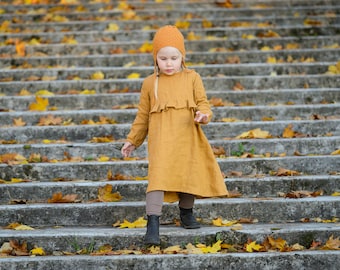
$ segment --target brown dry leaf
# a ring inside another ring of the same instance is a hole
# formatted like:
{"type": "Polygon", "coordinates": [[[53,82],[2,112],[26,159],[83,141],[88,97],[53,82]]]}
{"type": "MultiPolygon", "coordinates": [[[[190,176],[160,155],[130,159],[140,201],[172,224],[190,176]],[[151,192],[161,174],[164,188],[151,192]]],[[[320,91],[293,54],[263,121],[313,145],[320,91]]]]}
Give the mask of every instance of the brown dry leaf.
{"type": "Polygon", "coordinates": [[[215,147],[217,146],[212,146],[212,149],[215,156],[224,156],[226,154],[224,149],[223,146],[215,147]]]}
{"type": "Polygon", "coordinates": [[[13,125],[16,126],[24,126],[27,124],[22,120],[21,116],[20,118],[17,118],[13,119],[13,125]]]}
{"type": "Polygon", "coordinates": [[[300,175],[300,172],[292,170],[285,169],[283,168],[279,168],[276,174],[278,176],[293,176],[300,175]]]}
{"type": "Polygon", "coordinates": [[[88,142],[95,143],[106,143],[113,142],[114,140],[113,136],[111,135],[107,136],[101,137],[94,137],[88,142]]]}
{"type": "Polygon", "coordinates": [[[228,191],[228,198],[238,198],[242,196],[242,194],[235,189],[236,190],[228,191]]]}
{"type": "Polygon", "coordinates": [[[297,198],[314,197],[321,196],[323,195],[323,191],[322,190],[318,191],[314,191],[314,192],[303,190],[299,190],[301,191],[292,191],[284,195],[286,196],[283,197],[290,198],[297,198]]]}
{"type": "Polygon", "coordinates": [[[29,254],[28,250],[27,249],[27,244],[28,243],[24,242],[20,244],[17,240],[10,240],[10,245],[13,249],[11,253],[11,255],[20,256],[28,256],[29,254]]]}
{"type": "Polygon", "coordinates": [[[257,37],[262,38],[279,38],[280,36],[279,34],[271,30],[266,31],[268,32],[262,32],[258,34],[257,33],[257,37]]]}
{"type": "Polygon", "coordinates": [[[48,115],[45,117],[41,117],[39,120],[38,126],[43,126],[56,125],[60,125],[63,121],[61,117],[55,117],[52,115],[48,115]]]}
{"type": "Polygon", "coordinates": [[[333,235],[327,240],[326,244],[320,249],[327,250],[340,250],[340,242],[339,237],[335,239],[334,240],[333,235]]]}
{"type": "Polygon", "coordinates": [[[233,86],[233,90],[236,91],[240,91],[244,90],[244,88],[241,83],[238,82],[234,84],[236,85],[233,86]]]}
{"type": "Polygon", "coordinates": [[[304,20],[304,25],[311,26],[321,26],[322,24],[322,22],[320,21],[307,18],[307,19],[304,20]]]}
{"type": "Polygon", "coordinates": [[[216,0],[215,3],[217,6],[227,8],[233,8],[233,5],[231,0],[216,0]]]}
{"type": "Polygon", "coordinates": [[[224,103],[222,99],[221,98],[213,97],[212,97],[209,101],[211,105],[215,107],[219,107],[224,106],[224,103]]]}
{"type": "Polygon", "coordinates": [[[61,192],[58,192],[53,194],[51,199],[48,199],[48,203],[71,203],[80,202],[78,201],[77,200],[77,194],[70,194],[63,196],[61,192]]]}
{"type": "Polygon", "coordinates": [[[122,197],[119,192],[112,193],[113,186],[109,184],[107,184],[103,187],[99,187],[98,192],[98,201],[103,202],[116,202],[121,200],[122,198],[122,197]]]}
{"type": "Polygon", "coordinates": [[[7,153],[0,155],[0,163],[7,163],[9,165],[14,165],[27,163],[27,161],[25,157],[17,153],[7,153]]]}
{"type": "Polygon", "coordinates": [[[286,247],[287,249],[287,242],[283,239],[282,238],[274,239],[273,237],[269,236],[265,239],[265,240],[263,244],[266,248],[267,252],[269,250],[281,251],[281,252],[285,250],[286,247]]]}

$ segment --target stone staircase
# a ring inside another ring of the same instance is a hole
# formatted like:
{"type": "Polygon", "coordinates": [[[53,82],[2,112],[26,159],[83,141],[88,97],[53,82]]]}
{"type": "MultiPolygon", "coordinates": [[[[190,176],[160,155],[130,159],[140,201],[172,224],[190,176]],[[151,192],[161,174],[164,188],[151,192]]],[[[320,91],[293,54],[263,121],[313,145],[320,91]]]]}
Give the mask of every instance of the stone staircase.
{"type": "Polygon", "coordinates": [[[337,269],[340,264],[340,250],[309,249],[314,241],[324,244],[331,237],[340,238],[339,214],[340,198],[331,194],[340,191],[340,157],[334,154],[340,147],[340,70],[335,67],[340,58],[340,4],[335,0],[257,1],[253,0],[225,1],[31,1],[30,6],[21,1],[1,0],[0,5],[0,204],[0,247],[11,240],[27,243],[29,251],[35,246],[44,248],[46,256],[0,256],[0,270],[23,269],[303,269],[337,269]],[[187,63],[201,74],[214,112],[214,119],[204,130],[215,152],[229,190],[235,195],[230,198],[197,200],[194,209],[204,225],[200,230],[185,230],[175,225],[178,214],[177,204],[164,204],[161,229],[162,247],[192,243],[212,244],[219,240],[241,247],[250,239],[261,243],[269,236],[286,240],[289,246],[298,243],[306,248],[301,251],[279,252],[222,252],[211,254],[160,254],[91,256],[90,252],[108,244],[115,250],[132,249],[142,250],[145,228],[123,229],[113,227],[114,223],[125,219],[131,222],[145,215],[145,197],[147,166],[146,142],[136,151],[133,160],[123,160],[119,151],[135,116],[142,79],[153,71],[152,60],[148,46],[158,26],[179,23],[186,39],[187,63]],[[113,191],[121,194],[123,200],[116,202],[95,202],[99,189],[107,184],[113,185],[113,191]],[[229,220],[254,220],[240,228],[212,226],[212,220],[219,217],[229,220]],[[76,203],[46,203],[58,192],[78,195],[76,203]],[[37,102],[35,93],[45,89],[41,97],[48,100],[48,106],[42,111],[28,110],[31,104],[37,102]],[[317,197],[289,198],[282,196],[294,191],[321,191],[317,197]],[[11,230],[4,228],[14,222],[31,226],[35,230],[11,230]],[[267,138],[239,135],[255,129],[268,132],[267,138]],[[292,136],[282,136],[287,127],[292,136]],[[95,77],[96,72],[104,77],[95,77]]]}

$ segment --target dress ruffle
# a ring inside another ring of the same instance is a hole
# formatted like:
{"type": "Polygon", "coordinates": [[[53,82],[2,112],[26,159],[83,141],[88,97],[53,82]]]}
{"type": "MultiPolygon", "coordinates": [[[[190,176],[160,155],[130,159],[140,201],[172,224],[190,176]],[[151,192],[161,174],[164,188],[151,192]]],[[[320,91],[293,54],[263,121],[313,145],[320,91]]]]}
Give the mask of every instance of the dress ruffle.
{"type": "Polygon", "coordinates": [[[155,104],[151,110],[150,113],[157,113],[161,112],[166,111],[170,108],[180,109],[184,109],[184,108],[196,110],[197,108],[197,106],[193,100],[177,100],[173,101],[161,102],[158,100],[156,100],[155,104]]]}

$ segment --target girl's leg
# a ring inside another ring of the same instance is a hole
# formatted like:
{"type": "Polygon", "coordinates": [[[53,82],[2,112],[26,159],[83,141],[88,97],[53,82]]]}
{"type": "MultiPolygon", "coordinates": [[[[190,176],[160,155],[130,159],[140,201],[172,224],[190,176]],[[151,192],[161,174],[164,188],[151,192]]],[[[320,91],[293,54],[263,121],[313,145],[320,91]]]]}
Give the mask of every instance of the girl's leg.
{"type": "Polygon", "coordinates": [[[162,207],[164,198],[164,191],[151,191],[146,194],[146,214],[148,215],[152,215],[161,216],[162,211],[162,207]]]}
{"type": "Polygon", "coordinates": [[[148,220],[147,223],[147,230],[144,241],[146,245],[160,245],[159,228],[159,218],[161,215],[164,196],[164,192],[162,191],[151,191],[146,194],[146,212],[148,220]]]}
{"type": "Polygon", "coordinates": [[[193,215],[193,208],[195,197],[194,195],[186,193],[179,193],[179,200],[180,216],[181,224],[184,228],[189,229],[193,229],[200,228],[200,224],[198,223],[196,219],[193,215]]]}

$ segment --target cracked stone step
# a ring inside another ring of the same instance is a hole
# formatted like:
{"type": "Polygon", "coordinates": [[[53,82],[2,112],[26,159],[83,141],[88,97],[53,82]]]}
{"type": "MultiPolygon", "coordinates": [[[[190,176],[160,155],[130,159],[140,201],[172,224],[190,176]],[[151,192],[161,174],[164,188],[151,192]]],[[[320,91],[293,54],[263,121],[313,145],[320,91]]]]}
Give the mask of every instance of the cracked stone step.
{"type": "MultiPolygon", "coordinates": [[[[78,194],[77,199],[84,202],[95,200],[98,195],[98,189],[108,184],[112,186],[112,192],[119,192],[122,197],[122,201],[141,201],[145,200],[145,196],[147,180],[131,181],[84,181],[83,180],[68,182],[31,182],[6,185],[7,184],[0,185],[0,191],[2,195],[0,199],[0,204],[11,204],[12,201],[21,201],[29,203],[27,204],[45,203],[51,198],[54,193],[60,192],[64,195],[69,194],[78,194]]],[[[241,177],[235,178],[229,177],[225,179],[226,185],[230,191],[238,191],[242,197],[257,198],[274,197],[278,197],[278,192],[285,193],[304,190],[312,192],[322,190],[324,195],[330,195],[340,190],[339,184],[340,176],[336,175],[308,175],[304,176],[260,177],[241,177]]]]}
{"type": "MultiPolygon", "coordinates": [[[[95,161],[51,163],[34,163],[22,165],[9,166],[5,164],[0,164],[0,179],[9,180],[12,178],[18,178],[27,179],[33,181],[54,181],[55,179],[74,180],[108,180],[107,173],[111,171],[113,175],[118,174],[133,178],[136,177],[147,177],[148,162],[145,160],[138,161],[119,161],[101,162],[95,161]]],[[[222,172],[227,175],[233,171],[241,172],[244,175],[268,175],[272,172],[276,172],[280,168],[294,170],[303,175],[310,175],[331,174],[338,171],[340,164],[340,159],[335,155],[314,155],[312,156],[297,156],[262,158],[241,159],[237,158],[217,159],[222,172]]]]}
{"type": "MultiPolygon", "coordinates": [[[[251,218],[256,219],[261,223],[282,223],[294,221],[299,221],[306,217],[311,218],[330,219],[339,216],[338,210],[340,206],[340,199],[335,196],[317,196],[319,197],[295,199],[275,198],[251,198],[207,199],[195,201],[195,216],[204,219],[211,220],[219,216],[226,217],[231,220],[243,218],[251,218]]],[[[53,204],[2,205],[0,205],[2,216],[0,223],[1,226],[6,226],[13,222],[23,223],[33,227],[45,226],[110,226],[119,220],[125,220],[133,221],[140,217],[145,215],[145,202],[136,202],[93,203],[53,204]]],[[[174,219],[179,217],[178,204],[164,204],[162,213],[161,222],[168,223],[172,223],[174,219]]]]}

